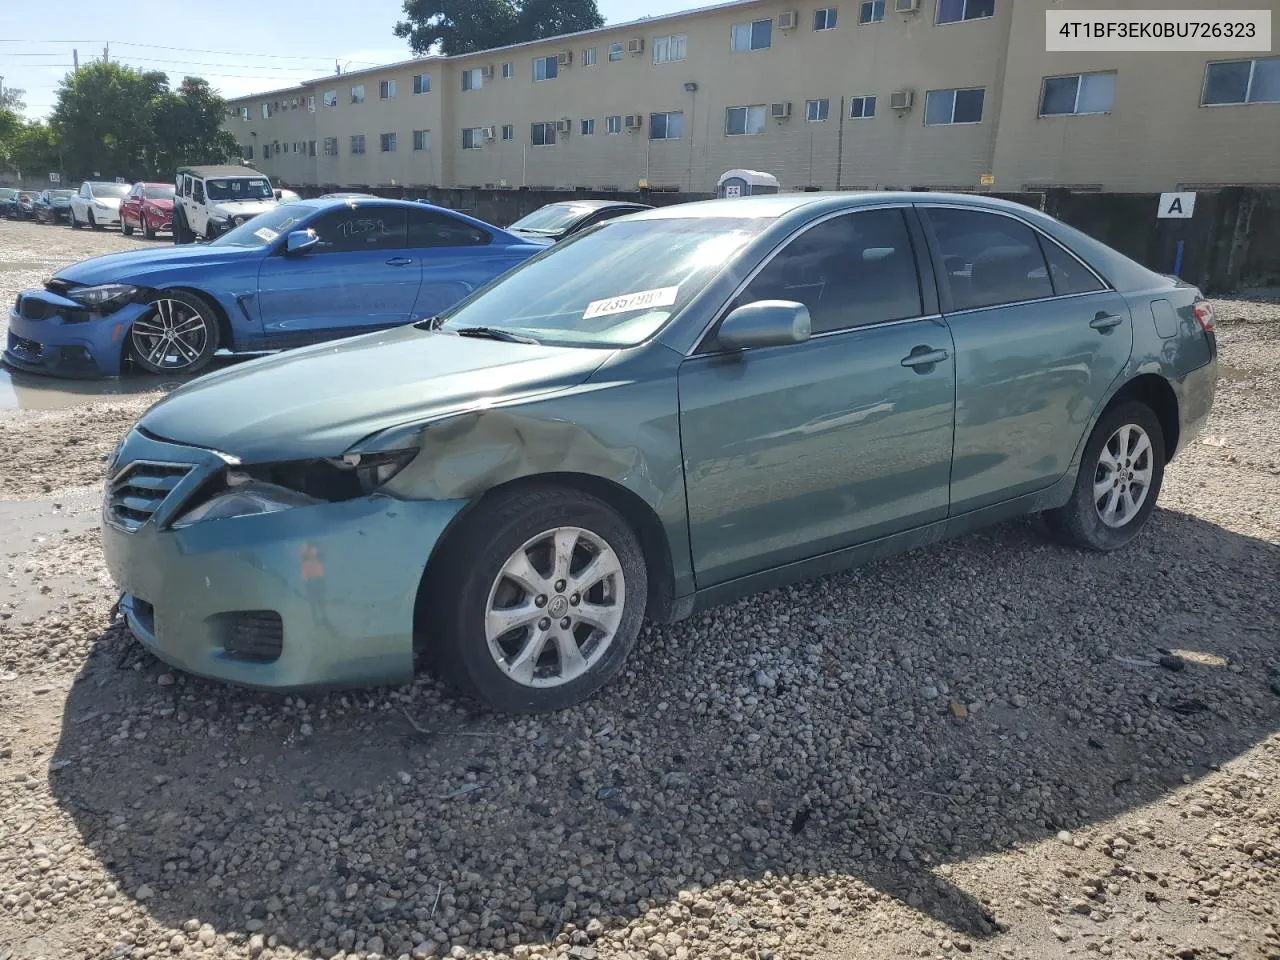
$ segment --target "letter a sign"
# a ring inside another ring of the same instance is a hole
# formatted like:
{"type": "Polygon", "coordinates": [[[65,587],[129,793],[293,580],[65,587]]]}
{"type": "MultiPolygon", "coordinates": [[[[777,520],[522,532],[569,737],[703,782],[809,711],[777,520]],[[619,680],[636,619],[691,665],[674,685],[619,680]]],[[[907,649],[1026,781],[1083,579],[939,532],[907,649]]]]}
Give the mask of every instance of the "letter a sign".
{"type": "Polygon", "coordinates": [[[1178,219],[1188,219],[1193,217],[1196,196],[1196,192],[1167,192],[1160,195],[1158,214],[1159,219],[1173,218],[1178,219]]]}

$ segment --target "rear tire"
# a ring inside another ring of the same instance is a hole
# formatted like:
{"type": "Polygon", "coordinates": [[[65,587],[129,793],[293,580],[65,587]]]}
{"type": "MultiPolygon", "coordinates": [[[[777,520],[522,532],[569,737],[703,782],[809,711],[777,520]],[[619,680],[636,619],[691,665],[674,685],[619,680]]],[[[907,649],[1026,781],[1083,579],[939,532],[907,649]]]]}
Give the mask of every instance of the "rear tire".
{"type": "Polygon", "coordinates": [[[1086,446],[1071,498],[1063,507],[1045,512],[1044,519],[1052,534],[1065,544],[1095,551],[1112,551],[1124,546],[1140,533],[1155,507],[1162,484],[1165,462],[1164,436],[1157,416],[1151,408],[1140,402],[1127,402],[1106,411],[1095,427],[1086,446]]]}
{"type": "Polygon", "coordinates": [[[187,226],[184,216],[180,216],[175,210],[175,215],[173,219],[173,233],[174,243],[178,245],[194,243],[194,236],[191,230],[187,226]]]}
{"type": "Polygon", "coordinates": [[[532,713],[561,710],[586,700],[620,670],[639,633],[647,601],[648,585],[645,559],[637,537],[625,520],[606,503],[577,491],[546,487],[498,494],[464,520],[465,529],[450,539],[450,557],[441,557],[428,577],[425,609],[430,653],[444,676],[497,712],[532,713]]]}

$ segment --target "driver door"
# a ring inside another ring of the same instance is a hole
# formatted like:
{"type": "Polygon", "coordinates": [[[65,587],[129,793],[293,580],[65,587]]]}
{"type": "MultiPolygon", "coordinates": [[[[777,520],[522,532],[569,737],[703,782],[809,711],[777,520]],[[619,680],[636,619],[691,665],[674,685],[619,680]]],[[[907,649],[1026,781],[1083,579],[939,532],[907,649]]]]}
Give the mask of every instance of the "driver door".
{"type": "Polygon", "coordinates": [[[259,298],[267,349],[287,348],[361,333],[409,322],[422,275],[419,263],[406,249],[406,210],[401,207],[360,205],[330,210],[309,223],[320,243],[303,253],[292,255],[284,253],[284,237],[276,245],[276,251],[263,260],[259,276],[259,298]]]}

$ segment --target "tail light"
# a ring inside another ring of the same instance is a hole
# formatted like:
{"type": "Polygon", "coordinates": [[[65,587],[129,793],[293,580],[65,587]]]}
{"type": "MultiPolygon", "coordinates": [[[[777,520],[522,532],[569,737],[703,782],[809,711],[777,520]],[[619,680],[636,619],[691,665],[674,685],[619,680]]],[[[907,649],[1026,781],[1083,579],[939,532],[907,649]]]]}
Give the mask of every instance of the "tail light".
{"type": "Polygon", "coordinates": [[[1215,331],[1214,320],[1214,312],[1210,303],[1205,300],[1197,300],[1193,305],[1193,311],[1198,322],[1202,330],[1205,334],[1213,334],[1215,331]]]}

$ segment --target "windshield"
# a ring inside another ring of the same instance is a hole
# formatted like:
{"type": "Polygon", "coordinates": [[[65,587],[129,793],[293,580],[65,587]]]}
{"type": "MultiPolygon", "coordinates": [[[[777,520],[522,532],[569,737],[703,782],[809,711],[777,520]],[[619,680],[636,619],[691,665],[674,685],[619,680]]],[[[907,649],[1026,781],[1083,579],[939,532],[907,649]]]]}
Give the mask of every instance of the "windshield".
{"type": "Polygon", "coordinates": [[[172,200],[175,195],[175,189],[174,185],[168,184],[148,184],[144,186],[144,195],[146,199],[167,199],[172,200]]]}
{"type": "Polygon", "coordinates": [[[91,188],[94,197],[101,198],[124,198],[128,194],[130,187],[124,184],[106,183],[92,183],[91,188]]]}
{"type": "Polygon", "coordinates": [[[73,195],[73,191],[69,190],[55,190],[50,192],[51,199],[58,200],[64,200],[69,199],[73,195]]]}
{"type": "Polygon", "coordinates": [[[282,234],[293,229],[304,219],[314,212],[313,208],[297,204],[286,204],[261,214],[236,227],[212,241],[211,245],[251,247],[262,247],[269,244],[282,234]]]}
{"type": "Polygon", "coordinates": [[[540,233],[559,233],[571,226],[581,218],[592,212],[595,208],[587,205],[567,203],[559,203],[542,207],[512,224],[509,229],[540,233]]]}
{"type": "Polygon", "coordinates": [[[274,196],[268,180],[264,178],[222,178],[205,180],[205,191],[208,199],[214,201],[274,199],[274,196]]]}
{"type": "Polygon", "coordinates": [[[773,222],[767,219],[715,218],[699,219],[683,218],[612,222],[607,229],[590,229],[533,258],[495,285],[487,287],[446,314],[441,330],[481,327],[510,332],[553,344],[595,347],[628,347],[649,338],[680,310],[751,240],[773,222]]]}

